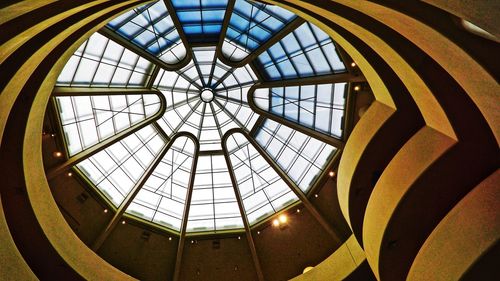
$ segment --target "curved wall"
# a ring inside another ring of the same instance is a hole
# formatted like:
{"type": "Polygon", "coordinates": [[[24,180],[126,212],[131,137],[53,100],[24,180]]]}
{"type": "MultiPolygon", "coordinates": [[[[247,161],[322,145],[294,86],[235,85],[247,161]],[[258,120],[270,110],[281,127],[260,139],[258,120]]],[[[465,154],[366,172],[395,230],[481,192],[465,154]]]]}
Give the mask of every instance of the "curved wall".
{"type": "MultiPolygon", "coordinates": [[[[464,221],[463,217],[479,215],[498,216],[499,196],[486,179],[493,177],[499,163],[500,116],[499,60],[499,44],[473,35],[453,24],[455,16],[426,3],[418,1],[380,1],[335,0],[331,1],[287,1],[276,3],[296,12],[324,29],[346,50],[363,72],[374,93],[376,100],[363,116],[352,133],[345,147],[338,172],[338,196],[342,211],[354,234],[349,241],[357,240],[375,277],[382,280],[418,279],[421,268],[441,247],[442,235],[464,221]],[[464,208],[487,194],[490,201],[487,209],[464,208]],[[463,214],[461,219],[453,215],[457,212],[463,214]]],[[[80,241],[64,220],[56,205],[48,187],[42,162],[41,139],[43,116],[56,78],[68,58],[85,38],[118,13],[149,1],[49,1],[27,0],[2,9],[0,13],[1,36],[0,125],[1,192],[2,208],[9,230],[1,233],[9,233],[26,263],[38,278],[116,280],[124,280],[132,278],[104,261],[80,241]]],[[[467,237],[440,255],[439,266],[428,268],[430,276],[449,269],[457,259],[453,253],[460,252],[469,257],[464,268],[452,274],[473,280],[477,276],[498,274],[498,270],[488,266],[498,255],[499,219],[466,229],[471,236],[481,237],[482,247],[469,250],[467,237]],[[484,236],[485,229],[494,230],[484,236]]],[[[24,263],[15,249],[2,247],[2,254],[13,257],[12,262],[24,263]]],[[[490,5],[478,6],[474,15],[488,14],[490,5]]],[[[460,5],[449,11],[460,17],[460,5]]],[[[33,277],[25,266],[21,273],[33,277]]],[[[495,21],[495,18],[484,16],[483,20],[495,21]]]]}

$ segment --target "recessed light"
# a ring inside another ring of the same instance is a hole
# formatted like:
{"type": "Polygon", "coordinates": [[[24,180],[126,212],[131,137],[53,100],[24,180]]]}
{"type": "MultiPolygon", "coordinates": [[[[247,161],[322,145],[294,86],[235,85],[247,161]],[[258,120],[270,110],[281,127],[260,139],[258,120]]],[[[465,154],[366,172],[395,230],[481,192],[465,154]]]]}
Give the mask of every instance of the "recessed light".
{"type": "Polygon", "coordinates": [[[355,61],[354,63],[353,61],[351,64],[351,67],[355,67],[356,65],[355,61]]]}
{"type": "Polygon", "coordinates": [[[287,221],[287,216],[285,214],[281,214],[278,219],[279,219],[279,222],[282,223],[286,223],[287,221]]]}

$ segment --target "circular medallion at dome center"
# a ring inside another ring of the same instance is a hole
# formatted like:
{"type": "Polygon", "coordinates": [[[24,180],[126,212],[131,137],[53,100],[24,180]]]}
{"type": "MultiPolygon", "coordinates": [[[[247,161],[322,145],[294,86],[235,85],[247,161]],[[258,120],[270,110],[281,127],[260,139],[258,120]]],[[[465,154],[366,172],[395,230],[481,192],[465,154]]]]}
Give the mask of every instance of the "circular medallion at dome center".
{"type": "Polygon", "coordinates": [[[214,94],[212,90],[210,89],[203,89],[200,94],[200,97],[202,101],[207,103],[211,102],[214,98],[214,94]]]}

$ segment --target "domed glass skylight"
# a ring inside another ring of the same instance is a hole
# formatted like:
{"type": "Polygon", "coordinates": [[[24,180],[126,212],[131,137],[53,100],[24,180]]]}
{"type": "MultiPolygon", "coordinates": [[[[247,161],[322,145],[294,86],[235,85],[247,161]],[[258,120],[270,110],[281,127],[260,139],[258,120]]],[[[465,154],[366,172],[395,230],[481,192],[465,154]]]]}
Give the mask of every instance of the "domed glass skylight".
{"type": "Polygon", "coordinates": [[[281,8],[243,0],[190,1],[172,0],[144,5],[118,16],[82,44],[69,60],[59,77],[53,94],[68,159],[75,170],[91,184],[116,211],[171,231],[198,233],[242,230],[246,224],[250,227],[305,198],[338,151],[333,140],[342,138],[344,107],[347,82],[339,82],[335,75],[346,70],[330,37],[314,25],[281,8]]]}

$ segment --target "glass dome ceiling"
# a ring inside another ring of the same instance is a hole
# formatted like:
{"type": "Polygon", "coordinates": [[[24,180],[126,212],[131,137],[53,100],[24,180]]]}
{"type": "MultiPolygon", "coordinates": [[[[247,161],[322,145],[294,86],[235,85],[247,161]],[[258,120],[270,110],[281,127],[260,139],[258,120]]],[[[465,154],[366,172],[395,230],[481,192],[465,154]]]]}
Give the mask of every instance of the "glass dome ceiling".
{"type": "Polygon", "coordinates": [[[242,231],[303,200],[325,170],[338,150],[335,139],[342,139],[343,121],[347,83],[331,77],[346,70],[331,38],[316,26],[279,7],[243,0],[186,1],[173,0],[156,2],[136,8],[117,17],[83,43],[71,57],[58,78],[53,97],[68,160],[72,166],[116,211],[171,231],[183,233],[211,233],[225,231],[242,231]]]}

